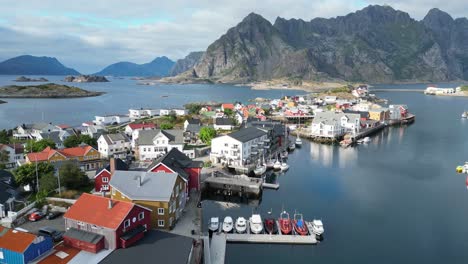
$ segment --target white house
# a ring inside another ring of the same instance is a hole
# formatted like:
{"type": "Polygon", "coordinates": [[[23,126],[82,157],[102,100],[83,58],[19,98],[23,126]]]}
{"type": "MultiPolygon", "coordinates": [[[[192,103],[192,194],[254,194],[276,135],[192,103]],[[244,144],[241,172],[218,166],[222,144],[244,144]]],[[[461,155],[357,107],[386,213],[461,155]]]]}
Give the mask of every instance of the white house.
{"type": "Polygon", "coordinates": [[[445,88],[431,87],[427,87],[424,92],[425,94],[434,95],[452,94],[456,92],[456,89],[452,88],[445,88]]]}
{"type": "Polygon", "coordinates": [[[17,139],[24,139],[35,138],[41,133],[46,133],[59,130],[58,128],[50,123],[36,123],[34,124],[23,124],[17,127],[13,133],[13,137],[17,139]]]}
{"type": "Polygon", "coordinates": [[[202,124],[200,120],[201,119],[193,118],[189,118],[191,119],[186,119],[184,122],[184,131],[187,131],[187,129],[189,126],[190,125],[201,126],[202,124]]]}
{"type": "Polygon", "coordinates": [[[329,112],[316,112],[315,117],[312,123],[311,128],[311,135],[314,136],[333,138],[342,136],[346,133],[350,133],[354,135],[360,131],[360,115],[358,114],[341,113],[329,112]]]}
{"type": "Polygon", "coordinates": [[[188,114],[188,111],[185,109],[161,109],[160,112],[160,116],[165,116],[170,115],[171,112],[173,112],[178,116],[183,116],[188,114]]]}
{"type": "Polygon", "coordinates": [[[337,97],[335,96],[325,96],[324,98],[324,102],[327,104],[335,104],[337,99],[337,97]]]}
{"type": "Polygon", "coordinates": [[[106,115],[102,116],[95,116],[95,120],[92,121],[97,125],[103,125],[120,124],[128,122],[130,122],[130,117],[127,115],[106,115]]]}
{"type": "Polygon", "coordinates": [[[248,163],[256,162],[257,160],[264,151],[264,145],[270,140],[267,135],[267,132],[264,131],[255,127],[248,127],[235,132],[212,139],[210,159],[214,164],[221,163],[236,166],[241,166],[248,163]]]}
{"type": "Polygon", "coordinates": [[[103,126],[99,125],[91,125],[87,126],[84,126],[82,131],[80,132],[84,135],[87,135],[94,138],[99,138],[106,130],[107,129],[103,126]]]}
{"type": "Polygon", "coordinates": [[[158,109],[146,109],[140,108],[142,109],[129,109],[129,115],[130,119],[136,119],[140,118],[156,116],[160,114],[160,110],[158,109]]]}
{"type": "Polygon", "coordinates": [[[137,124],[131,123],[133,124],[128,124],[125,128],[125,134],[128,136],[132,136],[133,132],[136,130],[154,130],[156,126],[152,123],[145,123],[137,124]]]}
{"type": "Polygon", "coordinates": [[[4,162],[7,168],[13,168],[17,166],[19,164],[21,164],[25,162],[24,152],[24,148],[22,144],[16,143],[12,143],[14,144],[0,144],[0,151],[6,151],[8,154],[8,161],[4,162]]]}
{"type": "Polygon", "coordinates": [[[113,157],[124,158],[126,157],[127,152],[131,150],[130,139],[123,133],[118,133],[114,134],[105,134],[101,135],[97,141],[98,143],[98,150],[101,154],[102,157],[109,158],[113,157]]]}
{"type": "Polygon", "coordinates": [[[215,130],[232,130],[234,126],[234,122],[229,118],[215,118],[214,124],[213,125],[215,130]]]}
{"type": "Polygon", "coordinates": [[[169,151],[173,148],[177,148],[179,151],[184,152],[184,145],[185,147],[184,139],[183,130],[140,130],[138,138],[135,142],[137,154],[141,161],[150,160],[157,158],[163,155],[169,151]]]}
{"type": "Polygon", "coordinates": [[[235,121],[236,119],[237,124],[242,124],[244,120],[244,117],[241,112],[237,111],[236,112],[234,116],[235,121]]]}

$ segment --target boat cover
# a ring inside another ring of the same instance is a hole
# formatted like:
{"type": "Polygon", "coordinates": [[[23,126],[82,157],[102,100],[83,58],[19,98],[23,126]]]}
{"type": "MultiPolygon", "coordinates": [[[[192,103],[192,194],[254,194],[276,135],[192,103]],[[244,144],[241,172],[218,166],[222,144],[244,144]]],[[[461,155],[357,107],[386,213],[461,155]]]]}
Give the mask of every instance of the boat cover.
{"type": "Polygon", "coordinates": [[[298,220],[297,224],[299,228],[300,227],[303,227],[303,223],[304,225],[303,220],[298,220]]]}

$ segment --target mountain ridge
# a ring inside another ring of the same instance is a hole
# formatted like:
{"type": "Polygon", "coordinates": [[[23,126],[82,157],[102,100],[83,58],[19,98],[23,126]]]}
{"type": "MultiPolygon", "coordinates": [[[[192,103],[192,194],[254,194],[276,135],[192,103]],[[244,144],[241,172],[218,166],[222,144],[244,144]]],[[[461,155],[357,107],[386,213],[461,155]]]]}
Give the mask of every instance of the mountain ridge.
{"type": "Polygon", "coordinates": [[[125,76],[157,76],[161,77],[168,76],[175,62],[171,60],[165,56],[161,56],[156,58],[150,62],[142,64],[138,64],[124,61],[115,63],[110,65],[106,67],[102,70],[93,75],[102,75],[125,76]]]}
{"type": "Polygon", "coordinates": [[[41,57],[29,55],[22,55],[20,56],[14,57],[6,60],[0,63],[0,74],[3,75],[79,75],[79,72],[71,68],[65,66],[54,57],[50,57],[42,56],[41,57]]]}

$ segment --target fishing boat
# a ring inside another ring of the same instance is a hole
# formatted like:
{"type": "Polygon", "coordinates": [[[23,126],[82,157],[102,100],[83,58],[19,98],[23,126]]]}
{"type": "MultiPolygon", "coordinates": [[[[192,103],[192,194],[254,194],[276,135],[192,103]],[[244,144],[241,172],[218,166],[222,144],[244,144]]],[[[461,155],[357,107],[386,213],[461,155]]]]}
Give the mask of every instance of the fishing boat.
{"type": "Polygon", "coordinates": [[[289,215],[286,211],[284,211],[280,214],[280,218],[278,220],[280,229],[282,234],[287,235],[291,233],[292,232],[292,228],[291,221],[289,215]]]}
{"type": "Polygon", "coordinates": [[[226,216],[224,219],[222,227],[222,231],[226,233],[230,233],[233,229],[233,220],[230,216],[226,216]]]}
{"type": "Polygon", "coordinates": [[[260,176],[264,174],[266,172],[267,168],[267,166],[259,160],[259,161],[255,169],[254,168],[254,172],[256,176],[260,176]]]}
{"type": "Polygon", "coordinates": [[[294,218],[293,223],[294,229],[296,233],[302,236],[304,236],[308,234],[308,229],[303,219],[303,218],[302,214],[294,214],[294,218]]]}
{"type": "Polygon", "coordinates": [[[290,151],[293,151],[296,147],[294,142],[293,142],[291,143],[290,143],[288,147],[290,151]]]}
{"type": "Polygon", "coordinates": [[[238,217],[235,223],[235,228],[236,232],[241,234],[246,232],[247,226],[247,222],[245,218],[243,217],[238,217]]]}
{"type": "Polygon", "coordinates": [[[282,162],[280,167],[281,171],[285,171],[289,169],[289,165],[285,162],[284,161],[282,162]]]}
{"type": "Polygon", "coordinates": [[[277,234],[278,232],[278,226],[277,228],[276,220],[272,218],[269,218],[264,220],[264,228],[266,233],[271,234],[277,234]]]}
{"type": "Polygon", "coordinates": [[[318,236],[320,236],[324,233],[324,229],[323,224],[321,220],[317,220],[315,218],[312,222],[312,228],[311,232],[318,236]]]}
{"type": "Polygon", "coordinates": [[[288,153],[286,150],[282,152],[281,153],[280,155],[281,159],[287,159],[288,157],[288,153]]]}
{"type": "Polygon", "coordinates": [[[249,221],[250,227],[250,231],[255,234],[259,234],[262,233],[263,229],[263,225],[261,217],[259,214],[253,214],[250,219],[249,221]]]}
{"type": "Polygon", "coordinates": [[[365,137],[364,139],[363,137],[363,143],[369,143],[370,142],[370,138],[369,137],[365,137]]]}
{"type": "Polygon", "coordinates": [[[465,162],[465,164],[461,166],[457,166],[456,170],[458,174],[459,173],[468,173],[468,162],[465,162]]]}
{"type": "Polygon", "coordinates": [[[215,232],[218,231],[219,227],[219,218],[217,217],[213,217],[210,219],[209,226],[209,231],[215,232]]]}
{"type": "Polygon", "coordinates": [[[464,111],[461,116],[463,118],[468,118],[468,111],[464,111]]]}
{"type": "Polygon", "coordinates": [[[278,160],[277,159],[273,166],[274,169],[277,170],[281,170],[281,167],[282,163],[278,160]]]}

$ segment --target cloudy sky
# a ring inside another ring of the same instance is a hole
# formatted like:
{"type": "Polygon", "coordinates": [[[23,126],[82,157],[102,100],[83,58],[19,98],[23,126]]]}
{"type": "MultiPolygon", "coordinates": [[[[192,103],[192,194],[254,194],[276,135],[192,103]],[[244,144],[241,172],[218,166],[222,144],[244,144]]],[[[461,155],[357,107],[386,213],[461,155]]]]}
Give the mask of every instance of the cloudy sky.
{"type": "Polygon", "coordinates": [[[165,55],[174,60],[184,57],[188,52],[203,50],[229,28],[235,25],[251,12],[256,12],[273,22],[277,16],[288,18],[300,18],[307,20],[317,17],[332,17],[353,12],[370,4],[388,4],[393,7],[407,12],[416,19],[422,19],[430,8],[437,7],[449,13],[454,17],[468,16],[468,3],[463,0],[387,0],[383,1],[349,0],[266,0],[262,1],[240,0],[196,0],[173,0],[169,1],[157,0],[90,0],[72,1],[42,0],[0,0],[0,61],[16,56],[25,54],[56,57],[68,67],[72,67],[83,73],[95,72],[112,63],[119,61],[130,61],[138,63],[148,62],[156,57],[165,55]]]}

